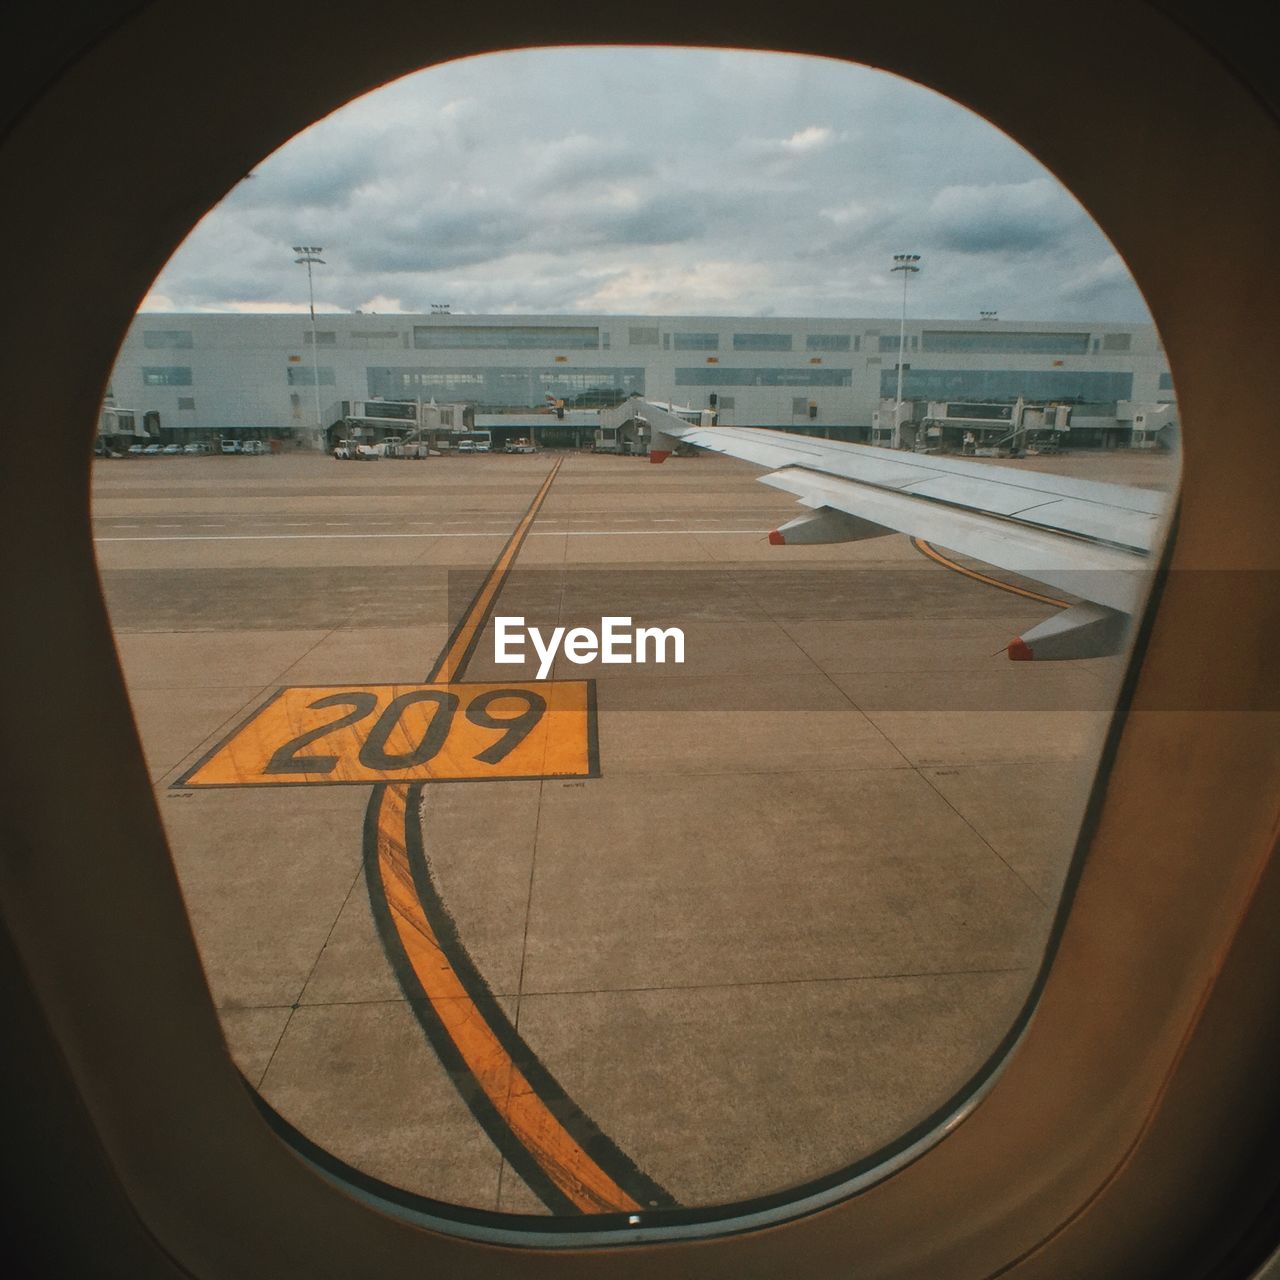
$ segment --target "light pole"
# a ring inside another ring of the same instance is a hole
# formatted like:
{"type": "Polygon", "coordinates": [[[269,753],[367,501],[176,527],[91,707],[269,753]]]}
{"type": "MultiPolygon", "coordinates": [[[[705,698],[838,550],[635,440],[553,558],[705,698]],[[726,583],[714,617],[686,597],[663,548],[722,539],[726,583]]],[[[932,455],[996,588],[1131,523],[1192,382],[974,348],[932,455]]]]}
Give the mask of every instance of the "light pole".
{"type": "Polygon", "coordinates": [[[903,379],[905,351],[905,324],[907,305],[907,286],[910,275],[919,272],[920,254],[895,254],[892,272],[903,272],[903,296],[899,340],[899,356],[897,370],[897,381],[894,418],[893,447],[900,447],[900,420],[903,392],[903,379]]]}
{"type": "Polygon", "coordinates": [[[318,361],[316,323],[312,269],[313,264],[325,265],[324,260],[319,255],[322,251],[322,246],[293,246],[294,252],[299,255],[295,260],[295,264],[305,264],[307,269],[309,297],[315,414],[316,422],[316,447],[323,450],[325,444],[320,399],[320,386],[318,372],[318,361]]]}

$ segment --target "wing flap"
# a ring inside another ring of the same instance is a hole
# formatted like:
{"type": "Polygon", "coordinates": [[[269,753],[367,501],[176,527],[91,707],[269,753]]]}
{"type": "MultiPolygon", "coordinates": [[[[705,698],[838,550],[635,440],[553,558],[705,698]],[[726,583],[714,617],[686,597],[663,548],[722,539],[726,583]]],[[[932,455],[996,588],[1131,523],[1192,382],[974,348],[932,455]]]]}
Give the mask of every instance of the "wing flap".
{"type": "Polygon", "coordinates": [[[1061,533],[1114,545],[1145,556],[1153,549],[1166,508],[1164,496],[1158,491],[999,467],[990,464],[925,455],[920,456],[759,428],[688,427],[681,431],[680,438],[699,447],[733,456],[770,470],[793,466],[877,488],[911,493],[942,504],[1005,516],[1061,533]]]}
{"type": "Polygon", "coordinates": [[[790,465],[760,477],[762,482],[795,495],[806,507],[828,506],[870,523],[921,538],[973,558],[1043,582],[1069,594],[1129,613],[1140,597],[1146,575],[1142,562],[1131,552],[984,512],[960,508],[911,493],[883,489],[790,465]]]}

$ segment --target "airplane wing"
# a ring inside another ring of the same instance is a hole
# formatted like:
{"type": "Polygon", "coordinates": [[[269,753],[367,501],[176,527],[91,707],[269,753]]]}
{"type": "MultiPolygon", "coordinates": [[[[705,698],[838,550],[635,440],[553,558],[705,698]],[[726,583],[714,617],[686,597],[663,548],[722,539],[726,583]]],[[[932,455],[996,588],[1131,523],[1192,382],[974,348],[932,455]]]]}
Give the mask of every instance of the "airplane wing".
{"type": "Polygon", "coordinates": [[[655,432],[697,447],[739,458],[768,470],[761,481],[791,493],[809,512],[769,534],[776,546],[860,540],[896,532],[912,535],[1066,592],[1080,601],[1014,640],[1007,650],[1017,660],[1094,657],[1120,651],[1130,617],[1142,599],[1153,551],[1160,543],[1169,503],[1159,491],[997,467],[966,460],[901,452],[766,429],[697,426],[651,405],[645,405],[655,432]]]}

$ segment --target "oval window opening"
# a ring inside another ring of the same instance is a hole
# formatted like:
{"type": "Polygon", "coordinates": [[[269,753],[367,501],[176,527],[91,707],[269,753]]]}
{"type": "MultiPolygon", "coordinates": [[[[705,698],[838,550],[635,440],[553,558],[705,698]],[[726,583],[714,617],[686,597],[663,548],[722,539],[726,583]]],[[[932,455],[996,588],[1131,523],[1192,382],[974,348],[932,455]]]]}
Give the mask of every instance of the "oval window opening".
{"type": "Polygon", "coordinates": [[[488,55],[422,71],[350,103],[271,154],[195,229],[157,279],[120,352],[102,414],[94,478],[95,542],[116,639],[185,895],[232,1056],[277,1120],[316,1161],[409,1207],[487,1227],[663,1227],[820,1204],[933,1141],[991,1078],[1032,1004],[1124,664],[1178,481],[1178,406],[1160,339],[1124,263],[1065,188],[1001,132],[945,98],[887,73],[779,53],[582,47],[488,55]]]}

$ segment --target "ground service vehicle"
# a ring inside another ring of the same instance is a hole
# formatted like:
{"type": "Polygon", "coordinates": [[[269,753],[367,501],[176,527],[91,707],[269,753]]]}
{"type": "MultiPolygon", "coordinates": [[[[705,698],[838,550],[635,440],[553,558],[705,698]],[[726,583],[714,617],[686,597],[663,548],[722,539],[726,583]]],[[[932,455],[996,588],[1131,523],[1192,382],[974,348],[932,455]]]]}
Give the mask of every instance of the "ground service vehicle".
{"type": "Polygon", "coordinates": [[[381,444],[375,447],[382,457],[397,459],[422,459],[429,456],[429,446],[424,442],[416,440],[407,443],[400,437],[389,436],[384,439],[381,444]]]}
{"type": "Polygon", "coordinates": [[[362,6],[320,4],[301,60],[291,17],[241,3],[23,7],[0,154],[9,188],[40,195],[5,203],[4,278],[24,317],[0,349],[4,385],[42,387],[42,449],[11,452],[0,472],[3,545],[40,549],[4,560],[4,669],[16,673],[4,705],[4,848],[0,863],[0,971],[10,1052],[3,1055],[9,1252],[19,1274],[324,1280],[360,1276],[703,1278],[1113,1280],[1261,1280],[1276,1249],[1280,1201],[1280,929],[1275,682],[1278,456],[1245,433],[1206,429],[1225,403],[1240,421],[1268,421],[1277,276],[1280,139],[1270,48],[1243,9],[1195,0],[911,6],[772,8],[709,13],[661,0],[641,8],[537,10],[501,3],[477,12],[373,0],[362,6]],[[169,855],[102,602],[86,515],[93,427],[113,355],[152,279],[192,226],[265,155],[338,105],[435,57],[589,40],[610,43],[742,44],[863,61],[915,79],[973,108],[1032,151],[1085,205],[1131,268],[1163,337],[1184,408],[1184,475],[1175,534],[1145,609],[1034,1010],[973,1102],[942,1121],[943,1133],[861,1173],[828,1204],[759,1203],[730,1218],[648,1227],[641,1214],[537,1226],[397,1198],[332,1166],[257,1105],[225,1049],[169,855]],[[165,173],[164,200],[84,200],[84,192],[135,191],[165,173]],[[74,314],[76,368],[46,339],[74,314]],[[96,248],[78,270],[49,270],[71,244],[96,248]],[[245,83],[271,86],[245,108],[245,83]]]}
{"type": "Polygon", "coordinates": [[[348,439],[339,439],[333,451],[333,456],[338,460],[377,461],[381,455],[377,448],[360,442],[348,439]]]}

